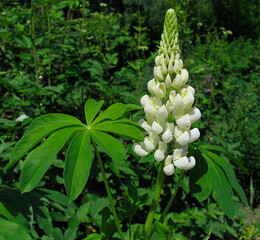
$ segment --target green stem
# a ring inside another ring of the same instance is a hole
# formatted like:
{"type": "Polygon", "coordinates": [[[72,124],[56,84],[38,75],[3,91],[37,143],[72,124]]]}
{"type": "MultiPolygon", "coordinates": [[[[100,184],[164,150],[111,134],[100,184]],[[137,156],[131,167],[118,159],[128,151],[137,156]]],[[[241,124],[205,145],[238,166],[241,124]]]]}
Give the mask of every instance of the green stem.
{"type": "Polygon", "coordinates": [[[105,186],[110,203],[111,209],[112,212],[114,217],[116,226],[118,230],[120,236],[122,240],[124,240],[125,239],[122,231],[120,225],[118,217],[116,211],[112,196],[110,190],[109,186],[105,173],[104,166],[103,166],[101,158],[98,150],[97,149],[96,144],[93,142],[92,142],[94,147],[95,153],[97,157],[100,169],[102,174],[103,180],[105,184],[105,186]]]}
{"type": "Polygon", "coordinates": [[[162,187],[164,180],[164,174],[163,170],[164,166],[164,161],[162,161],[159,166],[159,170],[158,172],[156,184],[154,196],[151,207],[146,220],[143,232],[143,235],[146,237],[148,234],[150,229],[155,215],[159,200],[162,187]]]}
{"type": "Polygon", "coordinates": [[[167,205],[162,214],[162,216],[165,216],[169,210],[176,196],[178,190],[180,186],[180,185],[185,173],[186,172],[182,171],[179,177],[177,184],[175,186],[174,191],[167,205]]]}

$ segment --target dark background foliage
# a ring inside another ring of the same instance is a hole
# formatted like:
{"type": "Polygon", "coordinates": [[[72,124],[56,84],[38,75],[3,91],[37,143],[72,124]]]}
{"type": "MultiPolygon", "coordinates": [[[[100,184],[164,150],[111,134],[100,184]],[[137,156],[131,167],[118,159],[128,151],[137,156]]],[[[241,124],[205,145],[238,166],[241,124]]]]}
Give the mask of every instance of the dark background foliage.
{"type": "MultiPolygon", "coordinates": [[[[68,1],[47,0],[31,1],[3,0],[0,4],[0,45],[1,49],[0,56],[0,129],[1,135],[0,156],[2,160],[0,164],[0,184],[11,187],[17,187],[21,161],[19,165],[5,174],[3,170],[9,158],[15,142],[20,139],[31,120],[45,113],[60,112],[73,115],[83,120],[84,116],[83,107],[87,98],[104,99],[106,107],[115,102],[132,103],[139,104],[140,97],[146,93],[146,84],[153,76],[154,57],[156,56],[166,10],[173,7],[177,13],[182,57],[190,75],[190,83],[196,90],[196,106],[202,111],[202,120],[197,124],[201,131],[201,142],[223,146],[231,154],[238,158],[249,171],[249,175],[244,174],[240,169],[235,169],[253,210],[259,203],[259,105],[259,64],[260,60],[259,23],[259,2],[255,0],[211,1],[207,0],[151,1],[146,0],[68,1]],[[21,120],[20,115],[27,117],[21,120]]],[[[213,232],[216,239],[229,239],[248,234],[246,226],[238,220],[231,223],[227,221],[212,199],[199,203],[188,193],[188,175],[182,186],[183,191],[177,195],[178,203],[173,209],[179,214],[173,216],[175,228],[184,235],[182,239],[201,238],[211,230],[211,226],[216,226],[213,232]]],[[[101,209],[107,204],[102,189],[102,182],[95,162],[85,191],[76,203],[79,208],[65,204],[63,216],[59,211],[50,212],[54,223],[56,236],[65,236],[69,239],[79,238],[94,230],[102,229],[101,209]],[[94,207],[98,197],[101,204],[96,213],[88,210],[94,207]],[[77,216],[77,220],[65,217],[72,213],[77,216]],[[66,227],[60,225],[60,221],[66,222],[66,227]]],[[[152,163],[143,163],[132,153],[131,142],[125,142],[128,149],[128,162],[119,166],[108,160],[106,166],[113,191],[119,196],[123,196],[131,180],[138,188],[138,192],[141,196],[145,190],[152,193],[156,171],[153,167],[147,172],[152,163]]],[[[64,153],[61,153],[42,182],[40,186],[64,192],[62,173],[57,167],[63,168],[64,153]]],[[[47,231],[36,226],[34,237],[40,236],[47,231]]],[[[138,120],[143,115],[140,111],[131,116],[133,120],[138,120]]],[[[139,213],[133,222],[140,223],[144,215],[139,213]]],[[[169,180],[167,194],[174,182],[169,180]]],[[[143,205],[149,204],[149,198],[143,205]]],[[[162,201],[167,201],[166,194],[162,201]]],[[[55,203],[44,203],[49,206],[55,203]]]]}

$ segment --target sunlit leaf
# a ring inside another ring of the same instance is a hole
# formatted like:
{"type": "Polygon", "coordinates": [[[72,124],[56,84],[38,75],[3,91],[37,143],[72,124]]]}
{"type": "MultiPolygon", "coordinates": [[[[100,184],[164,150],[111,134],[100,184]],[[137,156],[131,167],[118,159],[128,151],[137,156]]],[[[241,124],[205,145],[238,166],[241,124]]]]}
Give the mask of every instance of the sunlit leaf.
{"type": "Polygon", "coordinates": [[[89,130],[85,130],[78,133],[71,142],[69,146],[66,154],[65,163],[64,174],[64,178],[67,194],[70,200],[71,201],[75,200],[79,195],[82,191],[88,179],[91,168],[92,163],[92,159],[89,130]]]}
{"type": "Polygon", "coordinates": [[[35,187],[36,187],[39,182],[50,166],[52,162],[56,157],[57,154],[68,140],[73,133],[80,129],[77,127],[71,127],[67,128],[64,128],[56,131],[49,137],[38,147],[30,152],[26,158],[23,166],[20,178],[20,187],[22,192],[26,192],[30,191],[35,187]]]}
{"type": "Polygon", "coordinates": [[[85,104],[85,114],[87,125],[90,125],[97,114],[102,106],[104,102],[103,100],[102,100],[98,102],[97,101],[93,99],[89,99],[85,104]]]}

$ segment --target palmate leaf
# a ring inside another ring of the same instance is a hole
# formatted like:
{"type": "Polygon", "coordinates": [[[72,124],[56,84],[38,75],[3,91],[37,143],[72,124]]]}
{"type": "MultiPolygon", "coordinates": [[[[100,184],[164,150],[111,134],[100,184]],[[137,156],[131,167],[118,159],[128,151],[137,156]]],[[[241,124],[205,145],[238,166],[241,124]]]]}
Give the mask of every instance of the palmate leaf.
{"type": "Polygon", "coordinates": [[[85,114],[87,125],[90,125],[97,114],[102,106],[104,102],[103,100],[102,100],[98,102],[97,101],[93,99],[89,99],[85,104],[85,114]]]}
{"type": "Polygon", "coordinates": [[[30,152],[26,158],[23,166],[20,178],[20,187],[22,192],[27,192],[31,191],[35,187],[36,187],[39,182],[50,166],[52,162],[55,158],[57,154],[68,140],[74,132],[82,129],[79,127],[70,127],[66,128],[63,128],[55,132],[49,137],[38,147],[30,152]]]}
{"type": "Polygon", "coordinates": [[[105,121],[93,126],[93,129],[103,131],[113,133],[122,136],[130,137],[131,138],[140,141],[144,141],[144,137],[142,133],[139,129],[134,126],[127,124],[122,123],[118,123],[115,121],[105,121]]]}
{"type": "Polygon", "coordinates": [[[64,177],[65,185],[68,196],[71,202],[76,199],[82,191],[88,179],[91,168],[92,162],[92,158],[90,140],[90,135],[88,130],[85,130],[78,133],[71,142],[69,146],[67,151],[65,160],[64,177]]]}
{"type": "Polygon", "coordinates": [[[15,146],[9,163],[5,170],[7,170],[11,167],[22,157],[26,154],[34,147],[44,138],[48,136],[55,131],[61,128],[72,126],[76,126],[81,127],[83,130],[85,127],[79,120],[71,116],[63,114],[46,114],[35,119],[30,125],[22,138],[15,146]]]}
{"type": "Polygon", "coordinates": [[[204,154],[201,155],[206,159],[206,160],[210,169],[209,174],[212,180],[213,186],[212,191],[212,195],[215,200],[219,206],[225,213],[229,218],[233,219],[235,214],[235,207],[234,203],[232,199],[232,195],[233,193],[232,188],[229,183],[224,172],[223,171],[211,158],[204,154]]]}
{"type": "Polygon", "coordinates": [[[101,132],[94,130],[90,130],[90,133],[91,137],[96,144],[106,153],[112,158],[116,160],[120,160],[126,157],[126,152],[124,146],[120,141],[108,134],[103,132],[101,132]]]}
{"type": "Polygon", "coordinates": [[[125,104],[119,103],[115,103],[99,114],[99,116],[93,121],[92,125],[94,125],[100,122],[101,121],[106,119],[115,120],[122,116],[124,113],[127,107],[125,104]]]}

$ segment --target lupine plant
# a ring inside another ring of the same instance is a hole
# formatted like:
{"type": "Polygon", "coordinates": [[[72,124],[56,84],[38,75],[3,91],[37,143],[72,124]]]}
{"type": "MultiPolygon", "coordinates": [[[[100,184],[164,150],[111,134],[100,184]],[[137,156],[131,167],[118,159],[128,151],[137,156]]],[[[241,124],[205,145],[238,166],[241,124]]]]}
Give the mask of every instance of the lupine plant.
{"type": "MultiPolygon", "coordinates": [[[[58,113],[46,114],[33,120],[21,139],[16,145],[6,170],[10,168],[26,155],[21,168],[19,187],[22,193],[27,193],[36,188],[58,153],[67,148],[66,153],[64,171],[64,182],[68,198],[70,202],[78,198],[85,186],[90,174],[93,161],[97,160],[110,203],[110,209],[113,215],[112,221],[105,210],[103,215],[107,217],[102,224],[108,227],[106,233],[92,233],[84,239],[109,239],[113,234],[113,223],[118,231],[113,235],[125,239],[150,239],[157,235],[159,227],[164,229],[160,232],[161,239],[173,239],[174,225],[170,219],[164,220],[173,203],[186,171],[188,170],[190,193],[200,201],[207,199],[211,194],[218,205],[224,212],[228,218],[233,219],[235,215],[235,206],[232,196],[235,191],[243,203],[247,205],[247,200],[243,190],[237,180],[232,166],[228,159],[232,159],[240,168],[245,171],[239,160],[233,157],[219,146],[205,145],[194,143],[200,136],[199,129],[191,125],[201,118],[200,110],[193,106],[195,92],[194,88],[188,85],[189,75],[187,70],[183,67],[178,42],[177,19],[173,9],[169,9],[166,14],[163,32],[158,55],[155,59],[154,78],[148,82],[147,87],[151,95],[144,95],[141,99],[141,107],[136,105],[117,103],[112,105],[105,110],[100,111],[104,101],[88,100],[85,105],[86,124],[72,116],[58,113]],[[145,222],[140,229],[135,229],[135,235],[131,234],[131,221],[137,210],[143,206],[138,196],[137,190],[131,185],[128,192],[128,223],[119,215],[111,193],[100,151],[114,160],[119,161],[126,158],[126,152],[123,142],[127,140],[140,141],[133,143],[133,151],[142,158],[152,154],[155,161],[151,161],[151,166],[155,162],[154,167],[158,168],[158,172],[154,194],[149,213],[145,222]],[[174,188],[166,206],[161,206],[162,212],[157,212],[160,198],[165,179],[172,181],[174,174],[178,174],[178,181],[174,184],[174,188]],[[145,118],[136,123],[123,116],[127,113],[144,107],[145,118]],[[122,139],[117,139],[115,135],[122,139]]],[[[21,229],[23,239],[32,239],[27,233],[21,229]]],[[[45,225],[41,223],[40,227],[50,235],[45,225]]],[[[7,224],[5,220],[1,220],[1,224],[7,224]]],[[[1,229],[0,234],[4,234],[5,229],[1,229]]]]}

